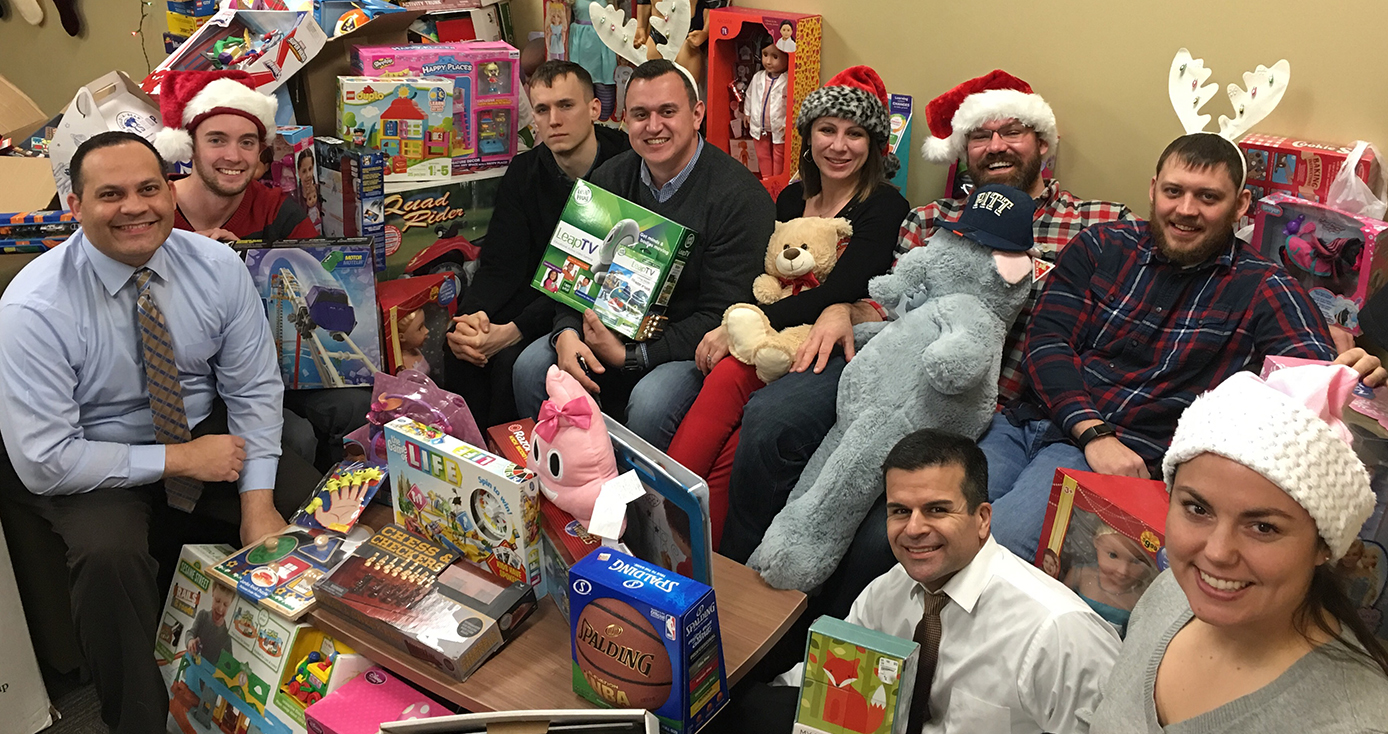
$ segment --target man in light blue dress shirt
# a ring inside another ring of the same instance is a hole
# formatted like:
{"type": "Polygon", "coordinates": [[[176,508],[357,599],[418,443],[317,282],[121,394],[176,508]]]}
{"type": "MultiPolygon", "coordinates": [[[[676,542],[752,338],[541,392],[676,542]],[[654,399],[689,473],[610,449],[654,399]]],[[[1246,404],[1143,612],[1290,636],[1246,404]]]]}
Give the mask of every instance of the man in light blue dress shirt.
{"type": "Polygon", "coordinates": [[[0,490],[45,518],[65,541],[74,619],[82,652],[102,700],[103,718],[116,732],[162,732],[169,702],[152,654],[162,589],[156,581],[162,547],[192,526],[190,515],[167,506],[163,479],[196,480],[204,485],[193,515],[238,526],[242,544],[284,527],[283,515],[314,487],[312,469],[290,455],[280,466],[283,388],[263,307],[245,267],[231,249],[203,236],[174,230],[175,193],[163,175],[162,160],[145,140],[127,133],[102,133],[80,146],[71,163],[74,192],[67,200],[83,229],[23,269],[0,299],[0,427],[9,461],[0,462],[0,490]],[[148,288],[166,322],[191,441],[157,444],[143,357],[136,273],[152,270],[148,288]]]}

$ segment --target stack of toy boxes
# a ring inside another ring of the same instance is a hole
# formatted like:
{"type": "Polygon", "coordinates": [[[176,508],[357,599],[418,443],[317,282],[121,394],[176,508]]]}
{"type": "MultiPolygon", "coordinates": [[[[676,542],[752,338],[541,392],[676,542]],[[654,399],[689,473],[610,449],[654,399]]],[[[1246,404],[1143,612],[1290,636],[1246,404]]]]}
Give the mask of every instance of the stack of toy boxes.
{"type": "Polygon", "coordinates": [[[313,129],[305,126],[278,126],[272,148],[272,157],[264,180],[271,186],[282,190],[302,206],[317,229],[321,232],[321,214],[315,157],[313,129]]]}
{"type": "Polygon", "coordinates": [[[1371,296],[1382,286],[1388,273],[1388,223],[1354,215],[1278,191],[1260,200],[1257,206],[1253,243],[1264,257],[1279,263],[1306,288],[1328,322],[1357,334],[1361,333],[1360,314],[1371,296]]]}
{"type": "Polygon", "coordinates": [[[359,46],[352,49],[353,73],[370,77],[428,76],[453,79],[453,137],[451,151],[454,175],[485,168],[506,165],[515,154],[520,86],[519,77],[519,52],[508,44],[498,42],[461,42],[389,47],[359,46]]]}
{"type": "MultiPolygon", "coordinates": [[[[1253,223],[1257,202],[1265,196],[1278,192],[1322,204],[1327,201],[1330,186],[1355,146],[1331,143],[1315,142],[1268,134],[1252,133],[1241,139],[1237,145],[1243,150],[1247,165],[1246,187],[1252,193],[1252,202],[1241,226],[1253,223]]],[[[1381,197],[1383,184],[1383,175],[1376,156],[1371,154],[1354,163],[1356,175],[1381,197]]]]}
{"type": "Polygon", "coordinates": [[[292,389],[368,385],[381,364],[380,341],[371,240],[359,238],[348,240],[297,240],[245,251],[245,262],[267,311],[285,386],[292,389]]]}
{"type": "Polygon", "coordinates": [[[381,723],[402,720],[433,718],[448,715],[450,711],[439,703],[427,697],[380,667],[372,667],[336,691],[309,707],[305,713],[311,730],[317,734],[377,734],[381,723]]]}
{"type": "Polygon", "coordinates": [[[453,80],[440,77],[416,77],[380,78],[360,76],[338,76],[337,130],[340,137],[380,151],[386,156],[386,181],[444,181],[451,176],[453,139],[455,132],[453,118],[453,80]]]}
{"type": "Polygon", "coordinates": [[[218,6],[217,0],[167,0],[167,19],[169,34],[175,37],[180,37],[179,42],[188,38],[217,12],[218,6]]]}
{"type": "Polygon", "coordinates": [[[529,470],[472,446],[439,430],[402,417],[386,424],[386,442],[396,522],[412,532],[435,541],[472,562],[482,565],[507,582],[525,581],[542,593],[540,562],[538,510],[538,479],[529,470]]]}
{"type": "Polygon", "coordinates": [[[795,729],[796,734],[849,734],[859,732],[886,732],[890,734],[906,734],[919,657],[920,644],[826,616],[818,618],[811,627],[807,644],[795,729]]]}
{"type": "Polygon", "coordinates": [[[614,708],[644,708],[657,715],[664,734],[694,734],[729,701],[714,590],[706,585],[612,549],[602,548],[579,560],[569,574],[573,691],[600,706],[614,708]]]}
{"type": "Polygon", "coordinates": [[[0,214],[0,254],[42,252],[61,244],[81,227],[74,214],[67,211],[37,211],[5,214],[0,214]]]}
{"type": "Polygon", "coordinates": [[[342,238],[369,237],[374,241],[374,269],[378,272],[385,270],[387,246],[384,225],[384,191],[385,157],[378,151],[350,144],[338,138],[319,136],[315,142],[318,171],[318,192],[321,203],[321,232],[326,237],[342,238]]]}
{"type": "Polygon", "coordinates": [[[386,252],[386,278],[442,272],[452,272],[460,277],[460,290],[467,286],[470,275],[477,267],[481,238],[486,233],[505,168],[454,177],[446,182],[420,183],[393,183],[387,186],[384,205],[386,252]]]}
{"type": "Polygon", "coordinates": [[[377,287],[377,298],[381,314],[382,334],[385,353],[383,369],[390,374],[395,374],[407,367],[425,375],[442,375],[446,334],[457,306],[458,278],[449,272],[381,282],[377,287]]]}
{"type": "Polygon", "coordinates": [[[1063,468],[1056,471],[1034,564],[1076,591],[1091,607],[1122,633],[1129,613],[1152,580],[1167,566],[1164,550],[1164,528],[1169,502],[1163,481],[1104,475],[1063,468]]]}
{"type": "Polygon", "coordinates": [[[822,19],[820,15],[729,7],[711,10],[706,28],[709,35],[707,109],[707,141],[757,170],[765,164],[759,160],[752,164],[756,154],[744,125],[739,138],[733,138],[731,124],[735,110],[741,108],[739,97],[729,85],[744,89],[759,68],[761,45],[768,37],[789,55],[785,134],[784,169],[779,175],[761,178],[774,198],[797,172],[796,162],[806,141],[801,140],[794,124],[804,99],[820,85],[820,54],[822,19]]]}
{"type": "Polygon", "coordinates": [[[601,545],[601,539],[587,532],[586,528],[570,514],[552,503],[547,497],[540,497],[540,520],[543,544],[542,549],[546,592],[552,596],[556,605],[567,618],[569,611],[568,589],[566,583],[570,569],[579,561],[601,545]]]}

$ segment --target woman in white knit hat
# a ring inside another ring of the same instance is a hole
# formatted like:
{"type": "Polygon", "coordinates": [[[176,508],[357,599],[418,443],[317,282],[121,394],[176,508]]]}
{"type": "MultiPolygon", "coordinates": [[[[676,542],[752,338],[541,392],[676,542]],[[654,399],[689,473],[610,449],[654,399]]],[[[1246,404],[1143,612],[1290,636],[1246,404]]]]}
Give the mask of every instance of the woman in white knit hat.
{"type": "Polygon", "coordinates": [[[1388,653],[1352,608],[1332,570],[1372,511],[1374,500],[1367,473],[1349,445],[1350,434],[1339,418],[1358,377],[1350,367],[1316,365],[1278,370],[1265,381],[1249,373],[1239,373],[1195,401],[1182,415],[1163,466],[1171,502],[1166,525],[1166,551],[1171,568],[1160,575],[1134,609],[1122,654],[1103,690],[1103,700],[1090,718],[1091,732],[1388,732],[1388,653]]]}

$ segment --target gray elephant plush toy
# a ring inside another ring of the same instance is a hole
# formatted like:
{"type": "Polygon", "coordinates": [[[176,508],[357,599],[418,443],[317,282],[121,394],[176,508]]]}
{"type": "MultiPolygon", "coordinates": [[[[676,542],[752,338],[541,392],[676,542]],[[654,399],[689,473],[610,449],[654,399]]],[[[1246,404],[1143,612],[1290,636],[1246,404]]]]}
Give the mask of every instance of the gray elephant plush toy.
{"type": "Polygon", "coordinates": [[[943,224],[926,245],[905,253],[892,273],[870,280],[869,293],[879,303],[897,306],[897,320],[864,324],[854,330],[860,351],[842,372],[837,393],[837,422],[809,461],[790,497],[748,562],[773,587],[812,590],[832,575],[865,515],[884,489],[880,467],[890,449],[903,437],[922,428],[936,428],[978,439],[994,414],[1005,335],[1025,303],[1032,281],[1032,260],[1024,253],[1032,247],[1032,199],[1011,187],[987,186],[976,191],[957,224],[943,224]]]}

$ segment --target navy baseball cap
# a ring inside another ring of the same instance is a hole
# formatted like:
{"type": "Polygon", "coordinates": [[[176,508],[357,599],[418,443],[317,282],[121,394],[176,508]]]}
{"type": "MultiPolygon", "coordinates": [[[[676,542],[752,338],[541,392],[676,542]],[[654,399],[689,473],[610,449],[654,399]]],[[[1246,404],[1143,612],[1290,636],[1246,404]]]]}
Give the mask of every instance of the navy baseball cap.
{"type": "Polygon", "coordinates": [[[1033,223],[1036,204],[1028,194],[1014,187],[996,184],[991,184],[976,189],[969,198],[959,219],[954,222],[943,222],[938,225],[992,249],[1015,252],[1024,252],[1033,248],[1033,223]]]}

